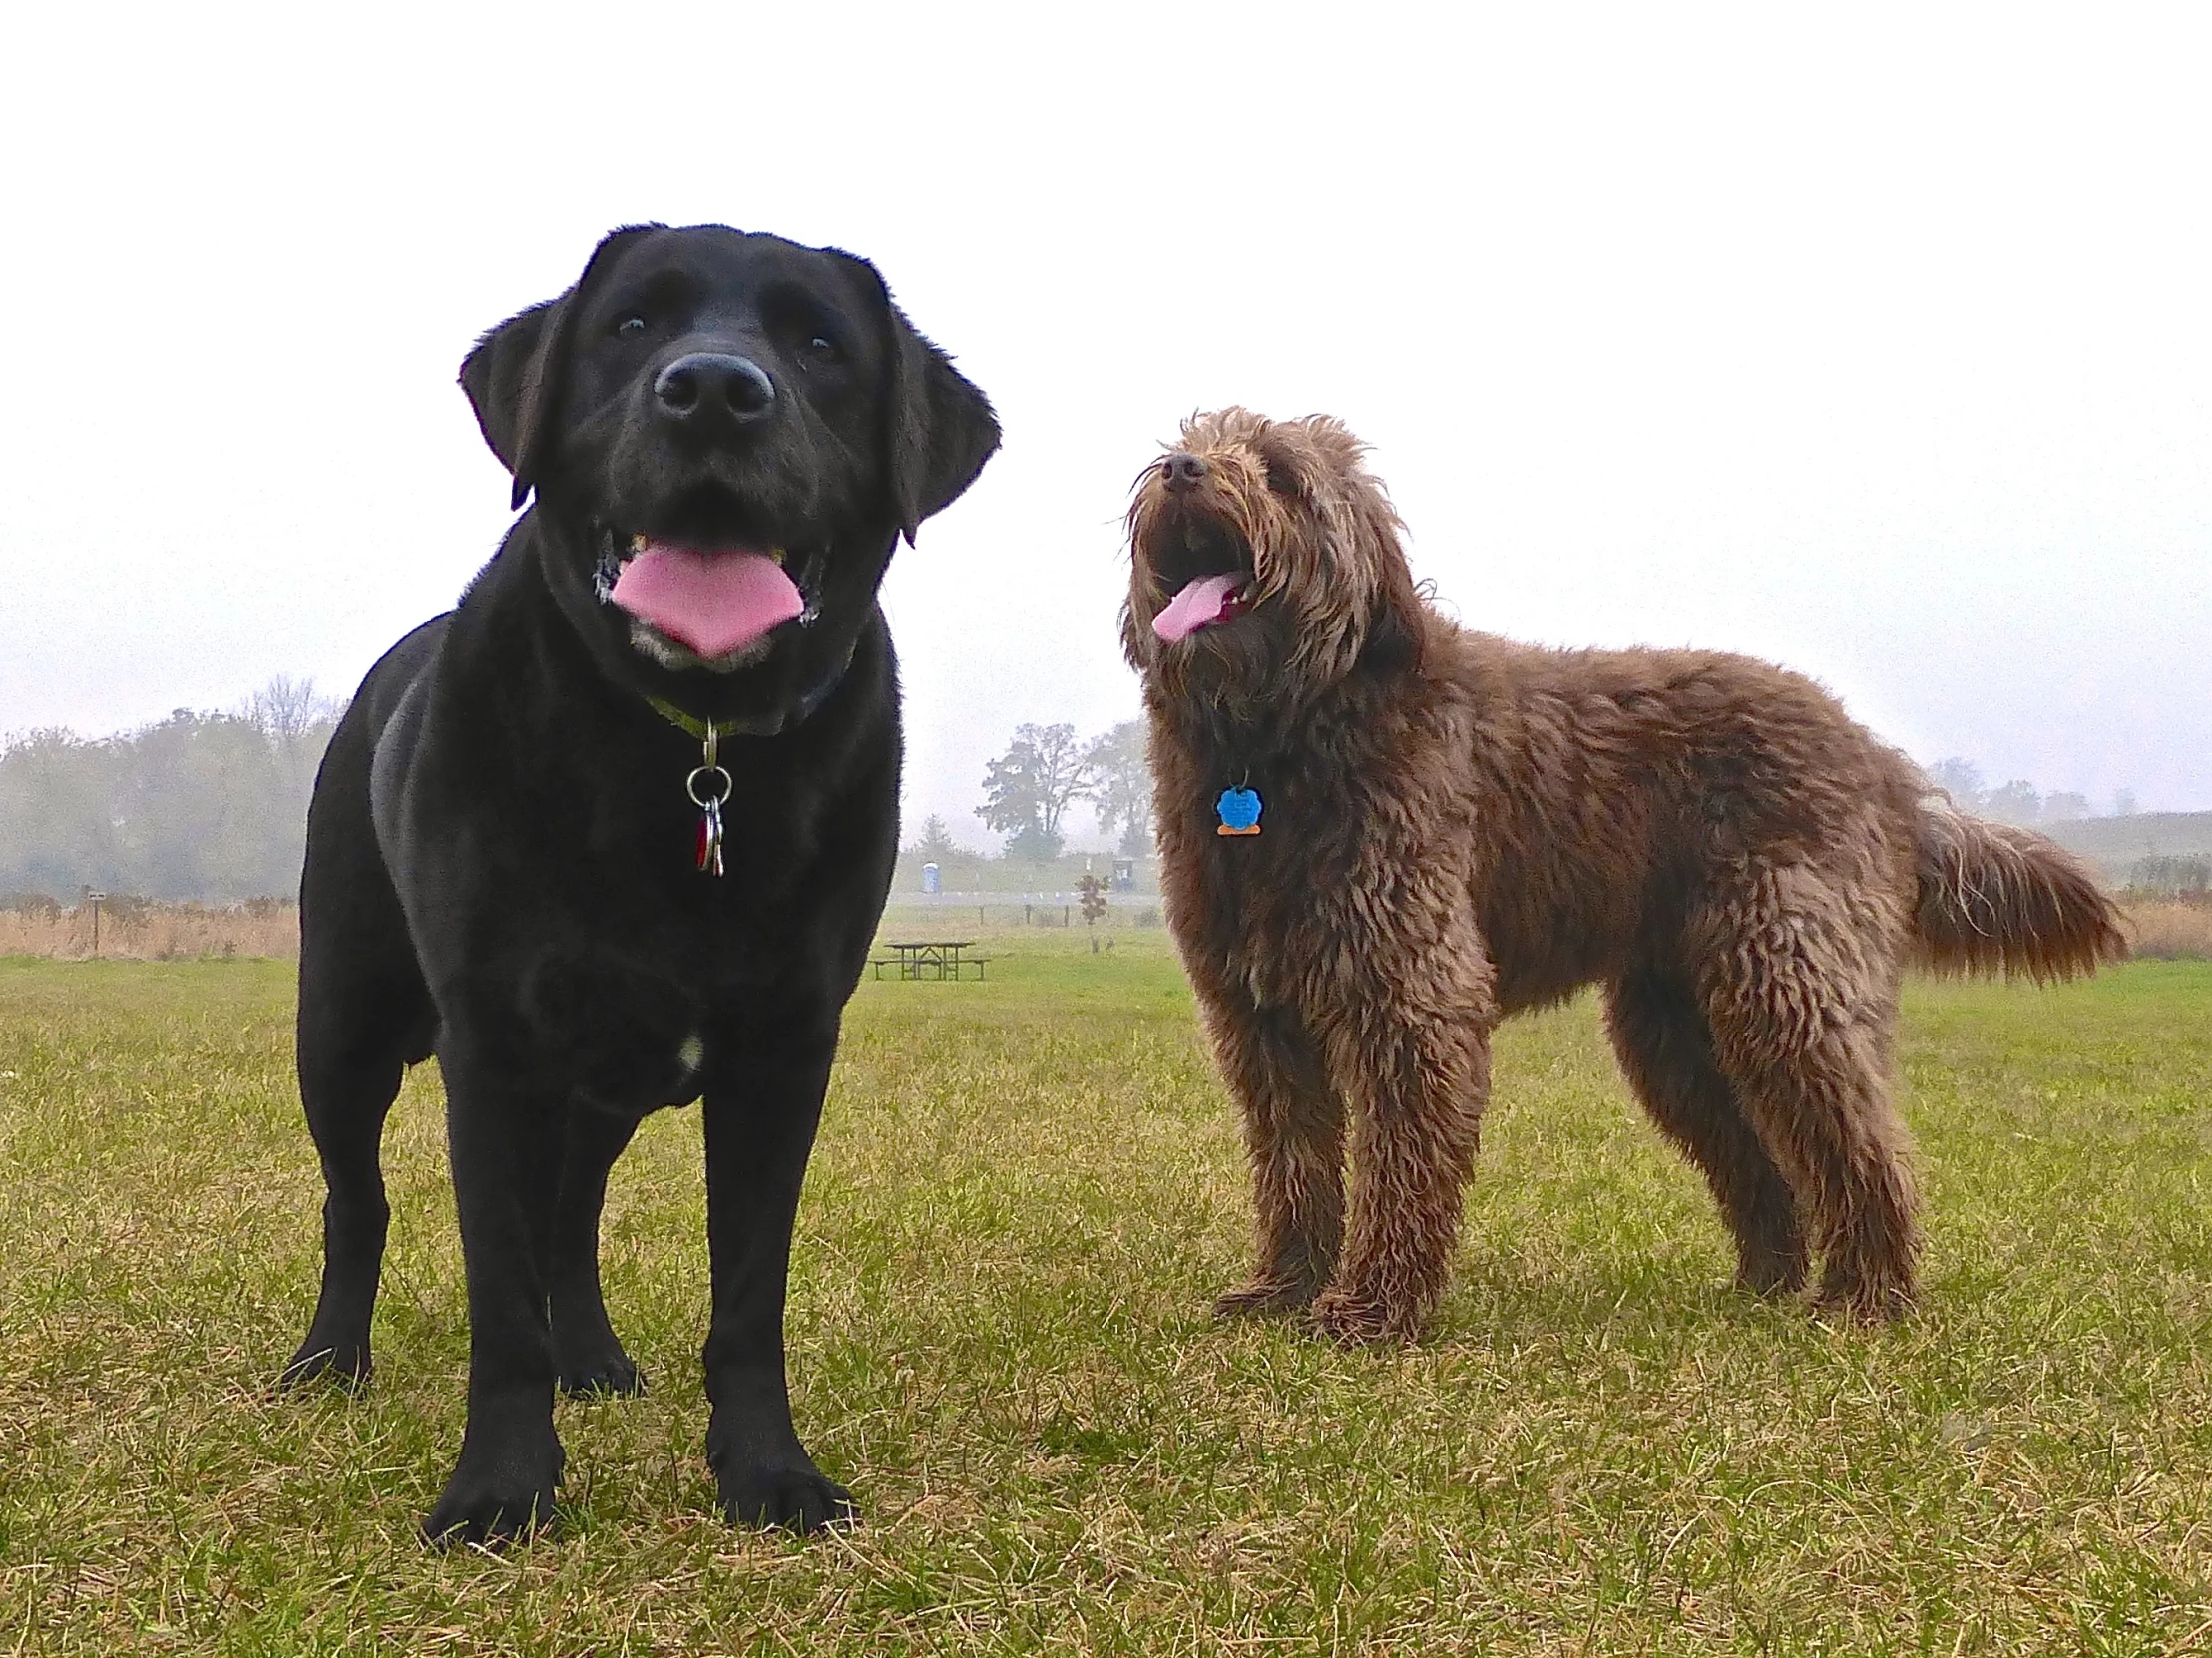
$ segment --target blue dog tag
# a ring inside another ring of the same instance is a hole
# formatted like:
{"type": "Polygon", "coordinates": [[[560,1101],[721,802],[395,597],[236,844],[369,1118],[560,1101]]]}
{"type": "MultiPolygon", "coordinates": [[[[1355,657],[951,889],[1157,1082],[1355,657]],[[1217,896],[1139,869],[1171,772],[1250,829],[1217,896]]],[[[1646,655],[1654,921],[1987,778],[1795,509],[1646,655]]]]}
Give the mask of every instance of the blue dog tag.
{"type": "Polygon", "coordinates": [[[1219,824],[1216,834],[1224,836],[1258,835],[1261,831],[1259,820],[1262,812],[1262,802],[1258,793],[1248,787],[1227,789],[1217,798],[1216,807],[1219,824]]]}

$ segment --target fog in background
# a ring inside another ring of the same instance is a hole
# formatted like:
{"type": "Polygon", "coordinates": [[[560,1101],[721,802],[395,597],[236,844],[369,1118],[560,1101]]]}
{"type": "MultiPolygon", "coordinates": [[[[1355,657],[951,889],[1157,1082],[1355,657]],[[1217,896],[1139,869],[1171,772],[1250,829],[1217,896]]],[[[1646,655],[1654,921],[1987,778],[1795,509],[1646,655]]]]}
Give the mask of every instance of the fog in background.
{"type": "Polygon", "coordinates": [[[1869,8],[1832,12],[1138,5],[1106,8],[654,6],[111,10],[10,15],[0,148],[9,257],[0,261],[0,731],[108,731],[240,701],[279,673],[342,695],[391,639],[454,598],[507,526],[507,484],[452,382],[477,332],[571,282],[598,235],[628,220],[722,221],[861,251],[1001,409],[1008,441],[977,487],[896,560],[886,593],[908,687],[910,827],[935,812],[977,846],[984,765],[1024,720],[1103,731],[1137,707],[1114,641],[1126,485],[1187,411],[1237,400],[1278,416],[1329,410],[1365,436],[1412,529],[1414,567],[1468,624],[1554,643],[1693,643],[1750,650],[1812,672],[1909,751],[2105,802],[2125,787],[2145,811],[2212,808],[2212,103],[2199,13],[1869,8]]]}

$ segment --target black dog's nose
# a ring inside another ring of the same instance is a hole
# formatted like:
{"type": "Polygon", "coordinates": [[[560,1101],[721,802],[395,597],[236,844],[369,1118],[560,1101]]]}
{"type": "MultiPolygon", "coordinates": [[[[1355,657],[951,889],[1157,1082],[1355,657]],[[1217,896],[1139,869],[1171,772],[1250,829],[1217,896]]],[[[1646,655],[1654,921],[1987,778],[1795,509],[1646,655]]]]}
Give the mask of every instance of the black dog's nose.
{"type": "Polygon", "coordinates": [[[1201,458],[1189,452],[1176,452],[1166,457],[1162,464],[1165,481],[1170,489],[1190,488],[1207,477],[1210,470],[1201,458]]]}
{"type": "Polygon", "coordinates": [[[663,411],[676,419],[689,419],[697,415],[724,416],[744,423],[758,420],[771,413],[776,395],[772,381],[758,365],[746,358],[726,353],[700,353],[687,354],[664,366],[655,381],[655,395],[663,411]]]}

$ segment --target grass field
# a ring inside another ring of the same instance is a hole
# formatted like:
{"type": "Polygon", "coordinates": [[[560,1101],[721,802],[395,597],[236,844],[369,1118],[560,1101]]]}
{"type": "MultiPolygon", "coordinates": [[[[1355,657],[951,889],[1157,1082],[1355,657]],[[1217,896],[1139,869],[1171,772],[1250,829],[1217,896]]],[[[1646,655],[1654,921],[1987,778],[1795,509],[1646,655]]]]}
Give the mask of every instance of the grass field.
{"type": "Polygon", "coordinates": [[[1732,1259],[1700,1185],[1631,1110],[1588,1003],[1509,1028],[1455,1287],[1427,1348],[1344,1355],[1276,1327],[1215,1329],[1203,1307],[1241,1268],[1248,1212],[1233,1120],[1193,1036],[1187,994],[1157,932],[1094,958],[1076,938],[1011,937],[989,985],[862,985],[800,1220],[791,1313],[795,1410],[817,1455],[865,1504],[859,1532],[806,1544],[730,1530],[712,1515],[696,1358],[708,1304],[696,1112],[655,1117],[615,1175],[606,1246],[610,1306],[653,1386],[646,1400],[563,1404],[565,1533],[510,1555],[426,1552],[413,1533],[458,1448],[467,1331],[434,1068],[411,1077],[387,1140],[396,1211],[370,1392],[272,1398],[267,1385],[303,1329],[317,1269],[319,1184],[288,1076],[290,968],[269,962],[0,964],[0,1651],[610,1653],[1119,1651],[2172,1653],[2212,1646],[2212,964],[2142,963],[2060,992],[1924,984],[1911,990],[1902,1062],[1931,1212],[1925,1311],[1895,1332],[1838,1331],[1724,1288],[1732,1259]]]}

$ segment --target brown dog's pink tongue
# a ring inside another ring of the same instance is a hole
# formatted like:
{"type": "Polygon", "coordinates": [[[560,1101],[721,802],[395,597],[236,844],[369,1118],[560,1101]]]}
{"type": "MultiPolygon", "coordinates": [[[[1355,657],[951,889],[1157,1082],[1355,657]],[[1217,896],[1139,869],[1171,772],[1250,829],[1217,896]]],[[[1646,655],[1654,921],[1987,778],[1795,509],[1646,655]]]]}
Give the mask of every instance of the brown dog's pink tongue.
{"type": "Polygon", "coordinates": [[[649,541],[624,567],[610,594],[615,604],[705,658],[723,655],[755,640],[780,623],[800,615],[804,607],[800,591],[771,556],[753,551],[699,552],[649,541]]]}
{"type": "Polygon", "coordinates": [[[1171,642],[1181,639],[1205,626],[1224,621],[1234,610],[1234,600],[1243,580],[1235,575],[1213,575],[1195,579],[1185,585],[1152,621],[1153,631],[1161,640],[1171,642]]]}

